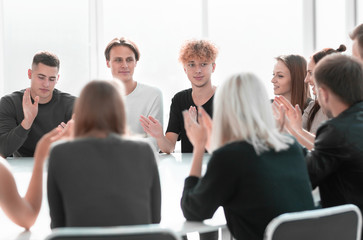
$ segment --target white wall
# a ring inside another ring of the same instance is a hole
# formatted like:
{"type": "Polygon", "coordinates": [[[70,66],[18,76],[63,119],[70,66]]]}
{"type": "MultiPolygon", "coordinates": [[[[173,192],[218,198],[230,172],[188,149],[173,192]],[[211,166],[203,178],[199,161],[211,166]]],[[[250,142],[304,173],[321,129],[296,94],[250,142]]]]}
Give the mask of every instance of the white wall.
{"type": "MultiPolygon", "coordinates": [[[[231,74],[242,71],[253,71],[264,81],[272,98],[273,94],[270,81],[275,57],[281,54],[299,54],[309,57],[315,48],[330,47],[338,47],[340,43],[350,44],[344,22],[346,18],[344,0],[309,0],[310,4],[306,4],[307,0],[255,0],[251,1],[229,0],[220,1],[212,0],[135,0],[131,1],[117,0],[64,0],[60,1],[40,0],[0,0],[0,14],[3,9],[0,19],[0,95],[6,94],[30,86],[26,75],[33,56],[38,50],[48,50],[57,54],[61,61],[59,89],[77,95],[85,84],[92,78],[111,78],[110,72],[107,68],[103,54],[104,48],[111,39],[117,36],[125,36],[137,43],[141,52],[141,57],[135,72],[135,80],[160,87],[163,92],[165,120],[167,119],[171,97],[179,90],[190,87],[181,65],[177,60],[180,46],[185,39],[206,37],[215,42],[220,50],[216,70],[212,77],[214,84],[218,85],[231,74]],[[316,16],[313,20],[312,6],[316,6],[316,16]],[[318,34],[314,30],[311,26],[315,26],[318,34]]],[[[363,21],[363,0],[349,0],[357,2],[358,23],[363,21]]]]}

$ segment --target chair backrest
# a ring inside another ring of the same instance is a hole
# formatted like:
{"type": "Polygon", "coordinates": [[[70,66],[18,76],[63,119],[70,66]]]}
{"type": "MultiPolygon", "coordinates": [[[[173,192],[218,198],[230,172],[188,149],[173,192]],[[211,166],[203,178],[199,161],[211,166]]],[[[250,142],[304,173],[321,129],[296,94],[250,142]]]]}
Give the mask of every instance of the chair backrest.
{"type": "Polygon", "coordinates": [[[360,210],[356,205],[349,204],[339,206],[321,209],[283,214],[273,219],[266,228],[264,240],[281,240],[290,239],[299,240],[306,239],[313,240],[330,239],[360,240],[362,231],[362,218],[360,210]]]}
{"type": "Polygon", "coordinates": [[[164,228],[157,224],[152,224],[148,225],[123,226],[111,227],[72,227],[60,228],[54,229],[50,235],[45,239],[48,240],[102,240],[180,240],[181,238],[175,233],[172,230],[164,228]]]}

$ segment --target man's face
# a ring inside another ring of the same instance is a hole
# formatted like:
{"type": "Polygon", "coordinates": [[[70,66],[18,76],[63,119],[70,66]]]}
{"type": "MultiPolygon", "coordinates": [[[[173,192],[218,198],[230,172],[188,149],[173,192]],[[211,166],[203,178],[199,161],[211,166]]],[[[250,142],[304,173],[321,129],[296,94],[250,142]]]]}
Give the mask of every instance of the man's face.
{"type": "Polygon", "coordinates": [[[111,70],[112,76],[115,78],[119,79],[123,82],[125,83],[129,81],[133,81],[134,68],[135,68],[137,63],[134,52],[129,48],[125,46],[116,46],[111,49],[110,54],[110,59],[111,60],[107,61],[107,65],[111,70]]]}
{"type": "Polygon", "coordinates": [[[357,58],[357,59],[363,63],[363,59],[361,55],[360,54],[358,40],[357,38],[353,41],[352,50],[352,55],[357,58]]]}
{"type": "Polygon", "coordinates": [[[210,83],[211,83],[211,76],[215,69],[216,65],[215,63],[210,63],[212,62],[205,61],[198,59],[190,59],[184,66],[184,70],[186,74],[192,85],[192,86],[196,87],[201,88],[205,86],[210,83]]]}
{"type": "Polygon", "coordinates": [[[37,96],[39,96],[39,103],[43,103],[43,104],[48,102],[52,99],[53,91],[58,80],[59,79],[58,68],[45,65],[46,64],[39,63],[38,65],[34,65],[31,67],[33,68],[28,70],[28,76],[31,81],[31,95],[33,99],[37,96]]]}

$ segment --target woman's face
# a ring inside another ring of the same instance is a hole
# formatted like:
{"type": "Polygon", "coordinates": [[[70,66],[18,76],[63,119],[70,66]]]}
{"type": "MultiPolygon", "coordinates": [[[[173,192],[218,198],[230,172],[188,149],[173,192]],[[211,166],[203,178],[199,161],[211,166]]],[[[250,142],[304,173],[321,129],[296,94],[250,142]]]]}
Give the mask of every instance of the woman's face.
{"type": "Polygon", "coordinates": [[[313,71],[315,67],[316,64],[315,63],[313,59],[310,59],[310,60],[307,67],[307,73],[306,77],[304,81],[310,85],[312,89],[313,94],[316,96],[316,92],[315,87],[313,76],[313,71]]]}
{"type": "Polygon", "coordinates": [[[285,64],[282,61],[278,60],[274,67],[273,73],[273,77],[271,81],[273,84],[274,90],[274,94],[277,95],[281,95],[290,100],[291,100],[291,75],[289,70],[285,64]]]}

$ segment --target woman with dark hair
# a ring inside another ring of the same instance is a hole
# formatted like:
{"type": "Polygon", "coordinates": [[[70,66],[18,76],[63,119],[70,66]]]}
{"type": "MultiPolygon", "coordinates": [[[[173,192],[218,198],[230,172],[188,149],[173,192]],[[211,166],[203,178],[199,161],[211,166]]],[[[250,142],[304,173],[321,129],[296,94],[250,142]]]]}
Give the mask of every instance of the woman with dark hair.
{"type": "Polygon", "coordinates": [[[305,109],[308,105],[311,100],[310,95],[308,84],[304,82],[306,74],[306,68],[307,64],[305,59],[299,55],[283,55],[276,57],[277,62],[274,67],[273,73],[273,77],[271,81],[274,87],[274,94],[284,96],[294,107],[297,103],[301,109],[305,109]]]}
{"type": "MultiPolygon", "coordinates": [[[[318,127],[321,123],[329,118],[323,113],[317,100],[310,102],[308,107],[305,110],[302,119],[303,128],[312,133],[315,134],[318,127]]],[[[308,64],[307,73],[305,80],[305,82],[311,86],[314,97],[316,95],[313,77],[313,71],[317,63],[324,57],[330,54],[344,52],[346,49],[345,45],[340,45],[338,49],[326,48],[322,50],[317,52],[313,56],[312,55],[308,64]]]]}
{"type": "Polygon", "coordinates": [[[128,139],[124,136],[126,127],[125,107],[122,95],[123,90],[118,82],[92,81],[85,86],[76,102],[74,111],[75,117],[73,130],[73,140],[58,144],[51,151],[49,159],[48,182],[48,197],[52,228],[61,227],[88,226],[107,226],[160,223],[161,195],[159,176],[154,153],[149,143],[128,139]]]}
{"type": "MultiPolygon", "coordinates": [[[[300,144],[301,144],[310,150],[314,147],[315,134],[317,130],[321,123],[325,121],[329,118],[322,110],[317,100],[310,102],[308,106],[302,115],[300,108],[294,105],[289,103],[288,100],[281,96],[275,98],[275,103],[280,105],[282,104],[286,111],[286,115],[289,121],[285,125],[285,129],[291,134],[296,137],[300,144]]],[[[326,48],[313,54],[311,57],[307,67],[307,74],[305,80],[312,88],[313,95],[316,96],[315,87],[313,77],[313,72],[317,63],[326,56],[332,54],[344,52],[346,49],[345,45],[341,44],[338,49],[326,48]]]]}

